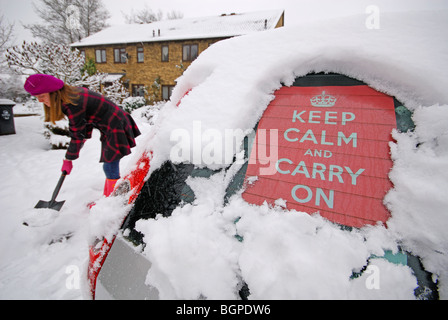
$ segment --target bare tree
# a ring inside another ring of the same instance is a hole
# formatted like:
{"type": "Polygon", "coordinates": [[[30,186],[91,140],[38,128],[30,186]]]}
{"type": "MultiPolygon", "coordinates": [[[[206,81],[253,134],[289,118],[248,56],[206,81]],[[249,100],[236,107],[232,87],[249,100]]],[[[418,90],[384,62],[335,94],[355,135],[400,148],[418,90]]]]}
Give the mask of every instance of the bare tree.
{"type": "Polygon", "coordinates": [[[139,10],[136,13],[132,8],[130,14],[125,14],[127,13],[122,12],[122,14],[127,24],[148,24],[153,22],[162,20],[163,16],[163,14],[159,9],[158,13],[154,13],[146,4],[143,9],[139,10]]]}
{"type": "Polygon", "coordinates": [[[170,20],[182,19],[184,15],[183,14],[182,12],[173,10],[172,11],[167,13],[167,19],[170,20]]]}
{"type": "MultiPolygon", "coordinates": [[[[132,9],[130,14],[122,13],[126,23],[131,24],[147,24],[158,21],[163,20],[164,13],[160,9],[156,14],[147,5],[142,9],[136,12],[132,9]]],[[[167,14],[167,19],[171,20],[175,19],[179,19],[183,18],[183,13],[173,10],[167,14]]]]}
{"type": "Polygon", "coordinates": [[[7,67],[5,56],[6,50],[11,46],[15,39],[14,32],[14,23],[10,23],[5,20],[3,15],[1,15],[0,18],[0,73],[6,72],[5,71],[7,67]]]}
{"type": "Polygon", "coordinates": [[[109,12],[105,8],[101,0],[37,0],[38,4],[33,3],[34,9],[43,22],[42,23],[26,25],[24,27],[30,30],[35,38],[41,39],[46,43],[64,44],[67,45],[72,43],[99,31],[107,27],[106,21],[110,16],[109,12]]]}
{"type": "Polygon", "coordinates": [[[80,23],[84,32],[83,37],[86,37],[98,32],[107,27],[108,27],[106,20],[111,17],[110,13],[105,8],[101,0],[77,0],[78,5],[80,9],[80,23]]]}

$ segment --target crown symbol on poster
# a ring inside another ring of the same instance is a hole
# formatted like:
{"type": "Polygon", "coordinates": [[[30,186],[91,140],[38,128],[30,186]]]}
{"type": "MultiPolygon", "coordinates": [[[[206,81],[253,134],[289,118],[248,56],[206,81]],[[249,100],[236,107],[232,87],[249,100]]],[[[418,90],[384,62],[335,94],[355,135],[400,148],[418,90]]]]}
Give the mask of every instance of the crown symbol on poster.
{"type": "Polygon", "coordinates": [[[337,98],[333,96],[324,94],[326,93],[325,92],[324,90],[321,95],[318,95],[310,99],[311,105],[315,107],[333,107],[335,104],[337,100],[337,98]]]}

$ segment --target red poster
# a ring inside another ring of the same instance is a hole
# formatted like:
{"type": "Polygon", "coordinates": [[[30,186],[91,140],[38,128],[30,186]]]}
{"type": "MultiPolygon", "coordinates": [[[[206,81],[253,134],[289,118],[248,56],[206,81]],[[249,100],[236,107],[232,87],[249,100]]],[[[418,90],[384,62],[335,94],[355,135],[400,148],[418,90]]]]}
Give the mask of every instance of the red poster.
{"type": "Polygon", "coordinates": [[[396,122],[393,98],[366,86],[329,86],[327,87],[283,87],[275,93],[276,99],[268,106],[258,126],[256,140],[253,145],[246,178],[255,176],[259,179],[247,188],[243,196],[246,201],[256,204],[261,204],[265,201],[272,204],[279,198],[287,200],[287,208],[310,213],[318,213],[331,221],[347,226],[360,227],[367,224],[375,224],[380,221],[385,223],[389,217],[389,212],[383,204],[383,198],[392,185],[387,176],[392,166],[389,150],[392,129],[396,128],[396,122]]]}

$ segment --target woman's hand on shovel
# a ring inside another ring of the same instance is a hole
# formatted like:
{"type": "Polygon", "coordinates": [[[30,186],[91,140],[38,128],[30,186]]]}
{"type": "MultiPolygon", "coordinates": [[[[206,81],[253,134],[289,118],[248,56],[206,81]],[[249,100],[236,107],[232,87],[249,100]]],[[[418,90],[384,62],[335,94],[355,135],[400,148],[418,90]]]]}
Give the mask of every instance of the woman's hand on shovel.
{"type": "Polygon", "coordinates": [[[63,172],[65,171],[68,176],[70,174],[73,167],[72,161],[70,160],[64,159],[63,161],[63,165],[61,169],[62,173],[63,172]]]}

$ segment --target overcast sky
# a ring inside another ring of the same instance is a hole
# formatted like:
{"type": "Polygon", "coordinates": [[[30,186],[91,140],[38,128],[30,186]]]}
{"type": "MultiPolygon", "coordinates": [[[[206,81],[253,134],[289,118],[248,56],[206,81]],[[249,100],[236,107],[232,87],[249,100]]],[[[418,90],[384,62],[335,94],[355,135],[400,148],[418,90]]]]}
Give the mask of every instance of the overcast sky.
{"type": "MultiPolygon", "coordinates": [[[[236,13],[276,9],[285,9],[285,26],[296,24],[300,22],[356,14],[365,14],[367,5],[376,5],[382,12],[395,11],[422,10],[448,10],[448,0],[274,0],[188,0],[102,0],[112,16],[108,23],[112,25],[124,23],[122,12],[129,14],[131,9],[138,10],[144,8],[145,4],[155,12],[161,9],[164,13],[174,10],[182,12],[185,18],[219,15],[223,13],[236,13]]],[[[21,24],[41,22],[35,13],[32,5],[33,1],[37,4],[39,0],[0,0],[0,13],[10,22],[15,22],[16,43],[33,40],[30,32],[22,28],[21,24]]]]}

